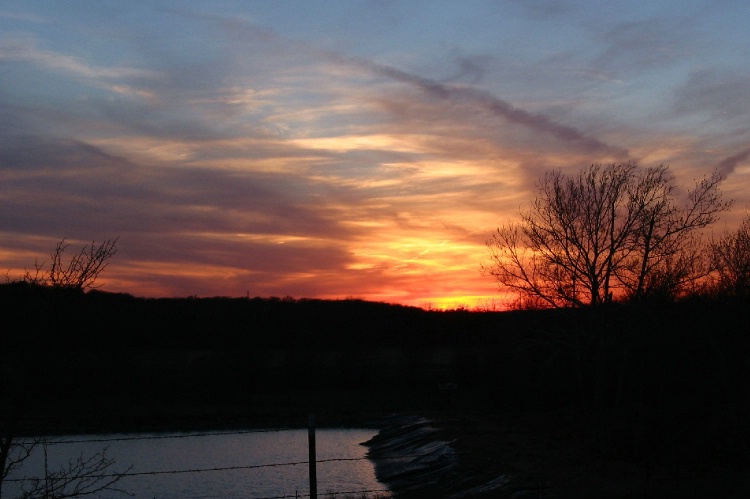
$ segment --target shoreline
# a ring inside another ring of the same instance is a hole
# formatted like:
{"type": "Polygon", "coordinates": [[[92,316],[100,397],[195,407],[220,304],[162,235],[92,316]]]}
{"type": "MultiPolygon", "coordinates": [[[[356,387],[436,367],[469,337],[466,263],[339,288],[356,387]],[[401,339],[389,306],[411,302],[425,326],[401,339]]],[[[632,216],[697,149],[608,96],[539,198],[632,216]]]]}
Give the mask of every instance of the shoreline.
{"type": "Polygon", "coordinates": [[[682,456],[667,458],[655,456],[648,460],[605,459],[596,456],[578,422],[566,420],[565,414],[523,411],[505,413],[496,417],[453,417],[445,413],[427,417],[411,415],[397,416],[390,420],[391,424],[372,440],[370,452],[379,480],[389,486],[397,497],[416,499],[440,497],[454,499],[468,497],[483,498],[523,497],[566,499],[617,499],[637,497],[672,498],[745,498],[750,496],[750,463],[706,456],[700,461],[693,461],[682,456]],[[394,461],[378,459],[394,452],[402,452],[407,455],[427,454],[424,458],[406,458],[394,461]]]}
{"type": "Polygon", "coordinates": [[[455,441],[445,439],[446,435],[439,422],[420,416],[399,415],[389,418],[389,425],[364,445],[369,446],[368,457],[374,463],[378,480],[386,485],[399,497],[414,498],[443,497],[447,498],[472,497],[502,497],[514,492],[520,492],[529,488],[521,484],[511,473],[488,474],[486,470],[468,466],[454,446],[455,441]]]}

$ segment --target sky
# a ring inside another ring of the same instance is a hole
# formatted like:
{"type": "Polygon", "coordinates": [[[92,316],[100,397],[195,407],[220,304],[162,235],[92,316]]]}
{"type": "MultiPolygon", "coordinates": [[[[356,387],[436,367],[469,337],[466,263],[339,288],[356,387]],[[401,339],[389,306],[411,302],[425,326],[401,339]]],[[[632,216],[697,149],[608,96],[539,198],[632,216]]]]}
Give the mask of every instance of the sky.
{"type": "Polygon", "coordinates": [[[722,191],[735,205],[712,230],[734,230],[750,206],[750,6],[746,0],[604,1],[511,0],[463,1],[20,1],[0,2],[0,268],[12,279],[36,263],[49,263],[49,254],[63,237],[74,251],[93,241],[118,238],[118,252],[99,280],[103,290],[151,297],[268,296],[333,299],[354,298],[436,308],[497,306],[498,286],[478,269],[488,256],[485,243],[498,226],[514,220],[535,196],[535,182],[550,168],[574,173],[589,164],[634,161],[643,166],[668,165],[678,184],[686,188],[718,169],[723,176],[722,191]]]}

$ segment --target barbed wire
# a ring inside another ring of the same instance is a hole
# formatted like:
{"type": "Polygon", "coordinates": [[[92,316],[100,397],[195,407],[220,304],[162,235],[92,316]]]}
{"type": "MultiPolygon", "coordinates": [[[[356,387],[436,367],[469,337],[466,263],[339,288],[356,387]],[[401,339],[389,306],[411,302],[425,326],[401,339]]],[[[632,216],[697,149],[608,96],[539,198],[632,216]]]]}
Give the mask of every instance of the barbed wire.
{"type": "Polygon", "coordinates": [[[264,433],[297,430],[302,430],[305,428],[296,428],[290,427],[288,428],[258,429],[248,430],[222,431],[194,433],[184,433],[164,435],[144,435],[134,436],[112,437],[105,438],[103,437],[74,439],[58,440],[27,440],[19,441],[18,445],[40,444],[53,445],[63,444],[86,443],[109,442],[143,440],[171,439],[201,437],[228,435],[237,435],[259,433],[264,433]]]}
{"type": "MultiPolygon", "coordinates": [[[[176,470],[127,471],[129,472],[90,475],[91,478],[107,478],[158,475],[164,475],[194,473],[256,469],[261,468],[305,465],[309,464],[309,461],[293,461],[295,462],[272,463],[253,465],[238,465],[221,467],[201,468],[196,468],[176,470]]],[[[316,464],[323,464],[333,462],[359,461],[376,459],[378,460],[407,459],[425,457],[433,454],[426,453],[426,454],[389,456],[368,456],[353,458],[336,458],[320,459],[315,461],[316,464]]],[[[37,479],[32,477],[25,477],[23,478],[7,478],[3,481],[10,482],[23,482],[37,479]]]]}
{"type": "MultiPolygon", "coordinates": [[[[331,497],[335,497],[339,495],[361,494],[384,493],[391,493],[390,489],[359,489],[361,490],[337,491],[327,491],[324,493],[318,493],[318,496],[331,497]]],[[[270,496],[260,497],[254,497],[250,499],[286,499],[310,497],[311,493],[301,493],[297,492],[293,495],[270,496]]],[[[229,497],[241,497],[239,496],[228,496],[224,494],[219,495],[213,494],[211,495],[205,495],[183,496],[187,499],[206,499],[219,498],[226,499],[229,497]]],[[[243,495],[242,498],[247,497],[243,495]]]]}
{"type": "MultiPolygon", "coordinates": [[[[318,492],[318,496],[322,496],[329,497],[333,496],[334,498],[338,495],[359,494],[384,493],[390,493],[390,489],[369,489],[367,490],[339,491],[327,491],[322,494],[318,492]]],[[[252,498],[255,499],[287,499],[296,498],[311,497],[311,493],[300,494],[296,493],[295,495],[289,495],[268,497],[252,498]]],[[[204,499],[203,497],[199,497],[191,496],[190,499],[204,499]]],[[[212,496],[216,498],[220,496],[212,496]]]]}

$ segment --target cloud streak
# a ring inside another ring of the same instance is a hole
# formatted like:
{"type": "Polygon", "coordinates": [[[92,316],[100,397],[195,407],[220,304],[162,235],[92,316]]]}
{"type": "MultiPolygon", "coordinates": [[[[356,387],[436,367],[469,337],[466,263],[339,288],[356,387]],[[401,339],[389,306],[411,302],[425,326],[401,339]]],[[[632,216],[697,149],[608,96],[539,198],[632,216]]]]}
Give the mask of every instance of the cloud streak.
{"type": "Polygon", "coordinates": [[[420,89],[432,97],[442,100],[471,105],[490,112],[514,125],[519,125],[544,134],[552,136],[585,152],[595,154],[602,154],[621,159],[628,159],[628,150],[607,144],[596,138],[588,135],[574,127],[554,122],[550,117],[544,115],[532,113],[517,107],[502,99],[493,95],[487,91],[466,87],[458,87],[445,84],[388,66],[360,59],[349,59],[348,62],[400,82],[408,84],[420,89]]]}
{"type": "Polygon", "coordinates": [[[725,158],[718,163],[717,170],[723,177],[727,177],[736,171],[737,167],[741,164],[748,161],[750,158],[750,148],[747,149],[736,154],[725,158]]]}

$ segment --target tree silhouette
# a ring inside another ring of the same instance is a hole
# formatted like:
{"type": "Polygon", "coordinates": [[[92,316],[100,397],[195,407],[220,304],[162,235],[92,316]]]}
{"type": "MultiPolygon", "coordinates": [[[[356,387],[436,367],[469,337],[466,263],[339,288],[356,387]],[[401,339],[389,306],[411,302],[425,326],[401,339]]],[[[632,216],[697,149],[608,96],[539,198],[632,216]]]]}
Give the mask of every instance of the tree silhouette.
{"type": "Polygon", "coordinates": [[[33,284],[74,289],[83,289],[95,287],[96,280],[109,264],[109,260],[117,253],[116,245],[118,238],[103,241],[98,246],[94,241],[90,244],[68,258],[66,252],[70,245],[65,243],[65,238],[60,241],[51,255],[51,262],[48,269],[44,269],[44,263],[36,263],[34,272],[26,271],[22,277],[22,280],[33,284]]]}
{"type": "Polygon", "coordinates": [[[538,193],[527,212],[521,214],[521,222],[502,225],[487,242],[490,258],[481,268],[482,272],[495,278],[501,288],[518,292],[522,306],[551,307],[594,305],[611,302],[615,296],[639,299],[660,295],[675,296],[689,283],[707,274],[702,258],[702,245],[696,231],[716,221],[719,213],[727,209],[731,203],[722,201],[719,185],[722,178],[716,173],[700,181],[688,192],[682,205],[678,204],[677,189],[666,165],[642,169],[632,162],[624,164],[590,165],[574,176],[568,176],[557,170],[548,172],[538,182],[538,193]]]}
{"type": "Polygon", "coordinates": [[[739,228],[734,233],[726,233],[717,241],[711,243],[712,268],[715,272],[717,277],[716,286],[719,294],[736,297],[750,298],[750,214],[742,222],[739,228]]]}
{"type": "MultiPolygon", "coordinates": [[[[36,439],[19,439],[17,433],[19,419],[25,408],[23,389],[13,385],[23,385],[10,367],[4,336],[0,335],[0,499],[4,497],[3,485],[14,471],[18,471],[32,454],[41,451],[44,457],[44,469],[41,477],[25,477],[18,497],[25,499],[58,499],[93,495],[106,490],[124,492],[117,485],[123,474],[112,472],[115,461],[106,456],[106,449],[89,456],[82,455],[56,470],[48,466],[47,443],[36,439]]],[[[98,245],[93,242],[68,258],[65,254],[68,247],[64,239],[59,242],[51,255],[52,260],[46,271],[43,264],[36,263],[34,272],[26,271],[20,281],[39,286],[47,286],[55,288],[81,290],[94,287],[98,278],[116,252],[117,239],[107,240],[98,245]]],[[[24,365],[24,370],[42,369],[38,366],[24,365]]]]}
{"type": "Polygon", "coordinates": [[[118,486],[118,482],[125,476],[132,466],[121,472],[112,472],[116,460],[106,456],[106,448],[89,456],[81,455],[56,468],[50,467],[48,457],[48,443],[38,440],[31,440],[20,442],[2,439],[0,445],[6,458],[0,481],[0,499],[3,497],[2,483],[7,480],[10,473],[20,467],[39,447],[43,454],[43,464],[42,477],[24,477],[18,497],[20,499],[63,499],[94,495],[104,491],[117,492],[127,495],[132,495],[118,486]]]}

